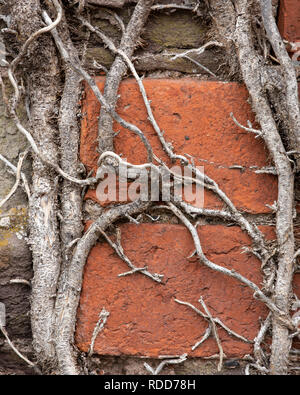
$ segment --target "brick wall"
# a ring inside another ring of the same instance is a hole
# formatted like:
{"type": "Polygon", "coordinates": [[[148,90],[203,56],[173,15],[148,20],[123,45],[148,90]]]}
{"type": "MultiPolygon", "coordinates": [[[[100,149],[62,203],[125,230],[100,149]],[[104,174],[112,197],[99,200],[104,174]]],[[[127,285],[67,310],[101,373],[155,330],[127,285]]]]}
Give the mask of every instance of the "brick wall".
{"type": "MultiPolygon", "coordinates": [[[[218,353],[217,345],[212,338],[193,351],[192,346],[202,337],[208,323],[188,307],[176,303],[175,298],[200,307],[198,301],[201,295],[213,315],[219,317],[230,329],[253,341],[260,324],[260,319],[266,317],[267,311],[263,304],[253,299],[251,290],[236,281],[206,268],[194,258],[189,258],[194,248],[190,233],[173,217],[162,217],[155,223],[144,216],[139,224],[121,224],[122,244],[126,253],[135,265],[140,267],[147,266],[149,271],[165,275],[163,284],[156,283],[139,273],[123,277],[117,277],[128,270],[127,265],[118,257],[107,243],[100,242],[92,249],[86,265],[77,322],[76,339],[77,346],[84,351],[88,350],[95,325],[104,306],[110,313],[105,329],[97,336],[94,349],[99,355],[124,356],[144,356],[156,358],[162,355],[177,355],[188,353],[190,357],[205,357],[218,353]]],[[[237,207],[251,219],[255,218],[261,224],[260,228],[270,242],[274,239],[274,228],[269,225],[272,213],[269,206],[277,199],[277,181],[276,176],[256,171],[271,164],[266,147],[261,140],[237,127],[230,117],[231,111],[242,125],[249,120],[255,124],[255,119],[248,102],[248,94],[244,86],[235,82],[204,81],[187,78],[176,79],[145,79],[144,83],[155,116],[168,141],[172,143],[177,154],[188,154],[195,157],[195,164],[203,166],[205,173],[216,181],[237,207]]],[[[243,252],[243,248],[251,244],[248,236],[237,227],[203,219],[197,228],[205,253],[209,259],[222,266],[236,270],[260,286],[262,280],[260,262],[252,255],[243,252]]],[[[145,107],[135,80],[126,78],[121,84],[117,112],[125,119],[139,126],[152,144],[155,153],[169,163],[147,118],[145,107]]],[[[96,145],[99,104],[90,88],[86,87],[83,103],[83,114],[80,155],[88,170],[96,169],[98,156],[96,145]]],[[[113,130],[120,132],[115,139],[115,151],[131,163],[140,164],[147,161],[146,151],[139,139],[116,123],[113,130]]],[[[279,12],[279,26],[283,37],[293,42],[299,39],[299,4],[297,0],[281,1],[279,12]]],[[[240,358],[252,352],[252,345],[239,340],[220,329],[220,336],[227,358],[240,358]]],[[[85,196],[86,201],[95,201],[104,209],[111,203],[125,203],[117,198],[113,201],[97,198],[95,190],[90,189],[85,196]]],[[[223,205],[212,193],[204,191],[204,207],[221,209],[223,205]]],[[[300,275],[295,275],[294,290],[300,298],[300,275]]],[[[104,77],[96,77],[97,85],[103,90],[104,77]]]]}
{"type": "Polygon", "coordinates": [[[300,41],[300,4],[299,0],[284,0],[280,2],[278,18],[278,25],[283,38],[291,42],[300,41]]]}

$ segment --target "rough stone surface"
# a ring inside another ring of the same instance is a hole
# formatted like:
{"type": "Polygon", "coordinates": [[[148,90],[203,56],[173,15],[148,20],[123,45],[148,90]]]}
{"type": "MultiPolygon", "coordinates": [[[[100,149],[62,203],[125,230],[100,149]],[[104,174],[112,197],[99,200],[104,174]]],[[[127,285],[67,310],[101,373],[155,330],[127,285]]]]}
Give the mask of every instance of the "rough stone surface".
{"type": "MultiPolygon", "coordinates": [[[[11,339],[20,350],[24,350],[24,354],[30,357],[32,352],[30,318],[30,296],[31,290],[30,286],[23,284],[11,284],[9,280],[16,279],[23,279],[29,281],[32,277],[32,267],[31,254],[25,239],[26,217],[26,209],[23,207],[11,208],[5,215],[9,215],[10,221],[10,228],[0,227],[0,302],[5,304],[6,310],[6,329],[11,339]],[[24,347],[28,342],[28,347],[24,347]]],[[[17,357],[0,335],[0,374],[34,374],[33,370],[31,369],[17,357]]]]}
{"type": "MultiPolygon", "coordinates": [[[[76,344],[81,349],[87,352],[98,316],[103,307],[111,313],[104,329],[97,337],[94,350],[100,355],[126,355],[156,357],[160,355],[179,355],[186,352],[192,357],[205,357],[217,353],[217,346],[212,337],[194,351],[190,349],[202,336],[207,326],[206,322],[188,307],[177,304],[174,298],[189,302],[200,308],[198,300],[201,295],[214,316],[218,317],[229,327],[238,333],[253,340],[259,327],[259,317],[265,317],[267,311],[263,304],[253,299],[251,290],[237,281],[205,267],[194,258],[186,259],[194,249],[192,239],[186,228],[180,225],[158,224],[125,224],[121,226],[122,232],[122,244],[126,253],[136,266],[142,267],[147,266],[150,272],[164,274],[164,284],[158,284],[140,274],[118,277],[120,273],[128,271],[127,265],[121,261],[107,244],[98,244],[92,249],[85,269],[83,286],[77,322],[76,344]]],[[[259,261],[254,257],[247,254],[241,254],[241,248],[250,243],[248,237],[238,227],[214,226],[198,226],[199,234],[205,254],[215,263],[237,271],[260,286],[262,280],[259,261]]],[[[227,358],[240,357],[252,351],[252,346],[229,336],[224,330],[220,330],[220,335],[227,358]]],[[[268,237],[274,237],[273,229],[269,227],[261,227],[268,237]]],[[[300,281],[296,281],[295,292],[300,295],[300,281]]]]}
{"type": "MultiPolygon", "coordinates": [[[[32,269],[31,254],[25,239],[27,219],[27,196],[20,186],[13,196],[0,210],[0,302],[5,304],[6,310],[6,329],[13,342],[23,350],[22,344],[30,344],[31,333],[30,324],[30,286],[22,284],[10,284],[9,280],[18,278],[30,280],[32,276],[32,269]]],[[[18,132],[12,119],[6,114],[5,106],[1,98],[0,103],[0,153],[17,167],[19,154],[28,148],[28,143],[25,137],[18,132]]],[[[25,363],[21,361],[7,345],[2,335],[0,335],[0,374],[32,374],[32,369],[28,369],[25,363]]],[[[15,183],[15,177],[0,160],[0,201],[5,197],[15,183]]],[[[22,169],[30,181],[30,158],[24,161],[22,169]]],[[[24,109],[19,108],[18,114],[23,121],[26,117],[24,109]]],[[[27,356],[30,349],[29,345],[24,352],[27,356]]]]}
{"type": "Polygon", "coordinates": [[[278,26],[280,31],[283,38],[291,42],[300,41],[300,5],[299,0],[281,0],[279,3],[278,26]]]}
{"type": "MultiPolygon", "coordinates": [[[[275,176],[264,174],[256,174],[255,170],[270,164],[267,150],[262,141],[251,134],[237,127],[229,116],[232,111],[239,122],[246,125],[248,120],[255,121],[247,100],[248,96],[245,86],[239,84],[207,81],[199,81],[188,79],[175,80],[153,79],[145,79],[144,84],[152,106],[153,112],[161,128],[165,133],[166,140],[172,143],[176,153],[192,155],[195,159],[195,165],[204,166],[205,173],[217,181],[239,209],[250,212],[261,213],[266,213],[271,211],[265,204],[271,205],[276,200],[277,192],[277,183],[275,176]],[[242,168],[231,168],[239,165],[242,168]]],[[[145,107],[135,80],[129,79],[121,83],[119,92],[120,96],[117,110],[121,117],[137,125],[146,135],[153,147],[155,153],[167,162],[168,160],[162,149],[158,139],[147,118],[145,107]]],[[[90,89],[86,87],[86,96],[83,103],[83,114],[80,155],[83,163],[87,166],[88,170],[92,168],[96,169],[98,156],[96,151],[97,141],[97,128],[100,106],[93,93],[90,89]]],[[[115,139],[115,150],[132,163],[139,164],[146,162],[147,158],[145,148],[139,138],[115,123],[114,130],[120,132],[115,139]]],[[[222,203],[209,192],[205,191],[204,200],[205,207],[214,208],[222,208],[222,203]]],[[[104,81],[103,77],[98,77],[96,82],[102,91],[104,81]]],[[[90,190],[87,196],[95,199],[95,190],[90,190]]],[[[106,206],[110,201],[102,201],[106,206]]]]}
{"type": "MultiPolygon", "coordinates": [[[[21,224],[4,231],[0,229],[0,301],[6,305],[6,315],[7,329],[11,335],[20,336],[25,336],[30,335],[29,306],[30,286],[22,284],[10,284],[9,280],[19,278],[30,280],[32,275],[31,255],[21,230],[22,225],[21,224]],[[19,232],[16,228],[20,227],[19,232]]],[[[24,220],[21,217],[20,221],[24,220]]]]}

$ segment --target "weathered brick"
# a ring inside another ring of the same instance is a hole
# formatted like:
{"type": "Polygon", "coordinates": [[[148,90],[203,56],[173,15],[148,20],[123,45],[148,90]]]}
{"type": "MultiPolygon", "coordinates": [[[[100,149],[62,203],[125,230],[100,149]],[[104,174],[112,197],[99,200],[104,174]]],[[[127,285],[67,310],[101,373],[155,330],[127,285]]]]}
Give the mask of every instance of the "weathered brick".
{"type": "MultiPolygon", "coordinates": [[[[276,200],[277,192],[277,181],[275,176],[264,174],[255,174],[253,167],[262,167],[270,164],[267,150],[263,142],[251,134],[237,127],[230,117],[231,111],[241,123],[246,125],[248,119],[254,123],[254,117],[248,102],[248,94],[246,89],[242,84],[232,83],[199,81],[187,79],[175,80],[144,79],[144,84],[153,109],[153,113],[165,135],[166,140],[172,143],[176,153],[192,155],[195,159],[195,164],[204,166],[205,173],[217,181],[239,209],[251,212],[265,213],[270,211],[266,204],[271,205],[276,200]],[[231,167],[236,165],[242,166],[241,169],[231,167]]],[[[119,91],[120,97],[117,110],[121,117],[139,126],[151,143],[155,153],[167,162],[169,162],[161,147],[159,141],[148,120],[144,104],[135,80],[129,79],[122,82],[119,91]]],[[[80,155],[82,161],[89,169],[97,167],[97,128],[100,106],[90,88],[86,88],[86,95],[83,105],[83,114],[80,155]]],[[[115,123],[114,130],[121,132],[115,139],[115,150],[133,163],[140,164],[147,161],[146,150],[138,137],[115,123]]],[[[204,197],[204,206],[210,208],[219,208],[224,205],[211,193],[206,191],[204,197]]],[[[96,81],[100,89],[103,89],[104,81],[103,77],[97,77],[96,81]]],[[[89,192],[89,197],[95,197],[95,192],[89,192]]]]}
{"type": "Polygon", "coordinates": [[[278,21],[278,25],[280,32],[284,39],[289,40],[287,41],[293,42],[300,41],[300,5],[299,0],[280,0],[279,5],[278,21]]]}
{"type": "MultiPolygon", "coordinates": [[[[81,350],[88,351],[93,331],[100,312],[103,306],[109,311],[110,315],[103,331],[98,334],[94,349],[98,354],[119,355],[142,355],[156,358],[160,355],[181,354],[186,352],[191,356],[204,357],[218,352],[215,341],[211,338],[193,352],[191,348],[202,336],[207,326],[206,322],[192,310],[175,302],[174,298],[189,302],[201,309],[198,300],[201,295],[214,317],[218,317],[229,327],[238,333],[253,340],[259,327],[259,317],[265,318],[267,311],[264,305],[253,298],[251,290],[237,281],[214,271],[206,267],[194,258],[187,259],[194,248],[191,236],[184,226],[165,224],[125,224],[121,226],[122,232],[122,244],[126,253],[135,265],[141,267],[147,266],[150,272],[164,274],[164,284],[158,284],[140,274],[136,274],[124,277],[117,276],[129,270],[126,264],[120,260],[108,244],[97,244],[90,253],[85,270],[83,286],[77,320],[76,343],[81,350]]],[[[249,237],[237,227],[217,226],[199,226],[198,230],[204,251],[208,258],[217,264],[237,271],[260,286],[262,279],[259,261],[252,255],[242,253],[241,248],[250,244],[249,237]]],[[[230,336],[221,329],[219,332],[225,352],[228,357],[240,357],[252,351],[252,346],[230,336]]],[[[274,230],[270,227],[261,227],[268,238],[274,238],[274,230]]],[[[300,275],[294,282],[294,290],[300,297],[300,275]]]]}

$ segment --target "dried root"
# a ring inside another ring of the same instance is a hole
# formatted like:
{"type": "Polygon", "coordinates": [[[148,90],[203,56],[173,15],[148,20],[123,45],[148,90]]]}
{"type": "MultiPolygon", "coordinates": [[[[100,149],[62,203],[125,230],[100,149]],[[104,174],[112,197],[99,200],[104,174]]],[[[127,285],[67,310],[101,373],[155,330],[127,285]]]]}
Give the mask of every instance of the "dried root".
{"type": "MultiPolygon", "coordinates": [[[[298,165],[299,142],[298,134],[300,121],[295,73],[274,22],[270,0],[239,0],[235,2],[214,0],[207,5],[212,20],[219,30],[219,38],[209,41],[200,48],[172,55],[172,59],[185,58],[205,68],[189,55],[202,53],[210,46],[225,47],[230,54],[236,47],[232,73],[236,73],[238,60],[241,74],[250,94],[254,110],[262,130],[254,129],[250,123],[245,127],[230,113],[233,122],[244,130],[264,140],[268,148],[274,164],[271,170],[278,176],[278,198],[275,209],[278,248],[274,253],[256,225],[240,212],[218,184],[195,167],[193,158],[176,153],[156,121],[142,81],[135,68],[132,57],[141,33],[150,13],[166,9],[188,9],[197,14],[198,7],[173,4],[155,4],[150,0],[138,0],[127,26],[115,12],[109,12],[123,34],[119,46],[82,16],[85,4],[80,0],[77,16],[85,27],[100,38],[115,56],[115,60],[107,75],[104,93],[101,93],[94,80],[83,67],[70,35],[63,8],[58,0],[50,1],[47,9],[39,9],[35,0],[30,0],[25,8],[29,14],[32,6],[33,21],[28,27],[22,17],[20,2],[13,0],[12,10],[15,14],[14,24],[23,26],[23,45],[11,63],[7,62],[7,75],[14,92],[7,103],[9,111],[19,131],[26,136],[34,155],[33,180],[31,188],[21,170],[25,155],[21,155],[16,168],[1,155],[0,158],[16,173],[16,182],[9,194],[0,202],[0,207],[6,203],[22,182],[28,196],[30,205],[30,226],[34,268],[34,278],[32,282],[32,327],[35,351],[42,368],[62,374],[81,374],[73,339],[84,266],[91,249],[102,235],[131,270],[119,275],[124,276],[136,274],[144,275],[159,283],[163,282],[163,275],[149,272],[146,267],[135,266],[122,249],[120,232],[117,227],[115,242],[108,235],[107,230],[121,218],[139,224],[133,215],[144,213],[150,208],[163,208],[172,212],[190,232],[199,262],[213,270],[235,279],[253,290],[253,296],[264,303],[270,311],[254,340],[249,340],[231,330],[220,319],[213,317],[203,299],[198,299],[204,312],[189,303],[175,299],[177,303],[188,306],[208,322],[208,328],[191,350],[198,348],[209,336],[213,336],[218,346],[218,371],[222,369],[225,355],[218,332],[218,326],[241,341],[254,343],[254,360],[247,365],[245,373],[250,375],[250,368],[265,374],[287,374],[292,337],[299,336],[296,319],[290,317],[291,286],[295,261],[299,254],[295,249],[293,233],[294,171],[298,165]],[[115,205],[103,211],[86,232],[82,235],[82,188],[97,182],[107,161],[136,170],[144,170],[156,177],[162,177],[166,172],[174,184],[182,180],[201,186],[214,193],[224,204],[223,210],[199,208],[172,197],[160,206],[153,206],[150,200],[139,200],[119,206],[115,205]],[[200,217],[209,217],[238,225],[252,240],[251,252],[261,261],[265,281],[263,289],[237,272],[215,264],[205,256],[194,221],[200,217]],[[142,130],[135,125],[121,118],[116,111],[118,86],[128,69],[139,86],[150,123],[171,162],[178,161],[191,172],[191,177],[179,177],[156,155],[142,130]],[[100,154],[96,177],[80,178],[78,157],[79,129],[76,114],[81,79],[88,83],[101,105],[98,132],[98,150],[100,154]],[[286,103],[281,103],[288,115],[283,123],[289,146],[287,151],[276,120],[276,108],[271,108],[264,83],[269,57],[266,39],[258,40],[251,16],[251,6],[261,6],[261,24],[279,62],[285,85],[286,103]],[[148,152],[148,162],[141,165],[132,165],[113,152],[113,120],[138,136],[148,152]],[[23,62],[27,65],[27,83],[31,104],[27,111],[32,125],[29,130],[23,126],[18,117],[16,109],[23,95],[17,79],[18,66],[23,62]],[[271,358],[263,351],[262,344],[268,330],[272,329],[271,358]],[[37,49],[41,71],[37,72],[33,67],[32,48],[37,49]],[[60,59],[63,65],[65,85],[60,100],[60,59]],[[53,122],[53,109],[60,117],[53,122]],[[55,135],[60,137],[60,151],[55,135]],[[46,25],[42,27],[41,14],[46,25]],[[61,189],[57,187],[61,176],[61,189]]],[[[164,359],[155,370],[146,363],[145,368],[154,375],[159,374],[165,365],[185,362],[187,353],[180,356],[164,359]]],[[[105,324],[109,314],[103,307],[91,340],[89,355],[93,354],[96,337],[105,324]]],[[[114,6],[121,7],[124,2],[120,1],[114,6]]],[[[113,5],[111,1],[103,1],[107,5],[113,5]]],[[[215,76],[210,70],[205,69],[210,75],[215,76]]],[[[1,325],[2,334],[7,334],[1,325]]]]}

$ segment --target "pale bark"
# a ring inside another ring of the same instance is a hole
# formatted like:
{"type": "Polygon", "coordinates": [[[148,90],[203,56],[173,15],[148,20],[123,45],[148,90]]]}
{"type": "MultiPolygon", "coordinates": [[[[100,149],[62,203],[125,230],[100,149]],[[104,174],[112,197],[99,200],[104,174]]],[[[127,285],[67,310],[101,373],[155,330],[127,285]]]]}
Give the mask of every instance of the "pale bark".
{"type": "MultiPolygon", "coordinates": [[[[29,206],[30,242],[33,259],[34,277],[32,281],[32,292],[31,315],[33,343],[38,359],[45,364],[54,364],[55,350],[53,338],[54,309],[57,283],[61,259],[57,214],[56,173],[49,166],[45,165],[38,156],[34,154],[33,167],[32,192],[29,206]]],[[[54,163],[58,163],[58,151],[56,143],[56,130],[53,126],[52,119],[57,108],[57,101],[59,92],[58,85],[60,71],[55,49],[50,36],[42,36],[35,42],[31,44],[23,61],[26,69],[26,83],[31,102],[30,106],[32,135],[40,151],[49,160],[54,163]]],[[[18,28],[20,36],[24,41],[42,26],[40,16],[41,11],[39,0],[30,0],[25,3],[16,1],[12,4],[13,25],[18,28]]]]}
{"type": "MultiPolygon", "coordinates": [[[[297,151],[300,153],[300,114],[299,109],[298,86],[295,69],[291,59],[285,47],[285,45],[278,30],[275,19],[272,12],[272,0],[259,0],[260,4],[263,21],[267,36],[272,46],[276,56],[280,63],[283,73],[283,77],[285,88],[283,93],[284,103],[279,103],[286,109],[288,121],[286,127],[287,131],[286,131],[290,146],[290,150],[297,151]]],[[[299,153],[297,156],[296,154],[298,168],[300,165],[299,153]]]]}
{"type": "MultiPolygon", "coordinates": [[[[81,76],[66,63],[64,64],[65,78],[65,84],[61,100],[58,126],[60,135],[61,163],[61,168],[69,174],[77,178],[80,174],[80,164],[78,155],[79,149],[80,130],[77,116],[81,89],[81,76]]],[[[62,262],[57,294],[59,295],[64,292],[65,285],[68,280],[68,274],[72,260],[72,253],[75,246],[73,243],[77,239],[81,238],[83,232],[82,215],[82,206],[81,187],[64,179],[61,192],[61,211],[62,217],[60,226],[62,258],[62,262]]],[[[61,308],[60,303],[61,299],[57,298],[55,306],[55,335],[56,353],[59,365],[62,366],[65,355],[65,351],[59,348],[61,331],[60,324],[61,317],[59,315],[61,308]]],[[[68,32],[68,27],[63,17],[63,25],[61,31],[61,36],[67,49],[76,56],[77,52],[70,39],[68,32]]]]}
{"type": "MultiPolygon", "coordinates": [[[[278,308],[289,315],[289,302],[293,275],[294,253],[293,216],[294,192],[294,176],[289,159],[288,159],[271,110],[265,95],[260,76],[262,68],[264,64],[263,59],[258,56],[253,47],[253,44],[251,39],[252,35],[249,18],[250,13],[249,4],[246,0],[237,0],[236,44],[243,76],[246,85],[249,91],[252,101],[252,105],[262,129],[263,137],[274,162],[278,176],[278,194],[276,218],[276,231],[279,250],[277,276],[274,296],[274,300],[278,308]]],[[[278,321],[278,317],[273,314],[271,369],[271,373],[276,374],[287,374],[287,363],[291,342],[288,328],[278,321]]]]}

